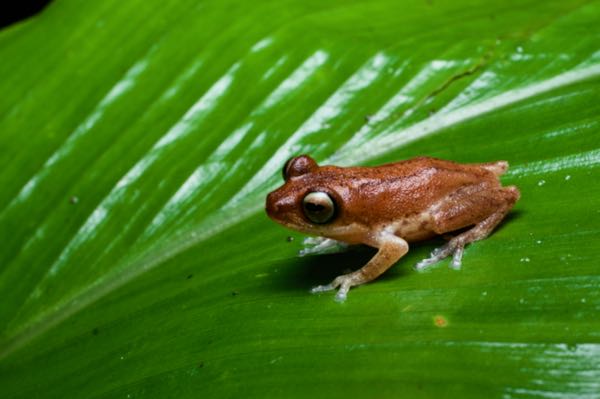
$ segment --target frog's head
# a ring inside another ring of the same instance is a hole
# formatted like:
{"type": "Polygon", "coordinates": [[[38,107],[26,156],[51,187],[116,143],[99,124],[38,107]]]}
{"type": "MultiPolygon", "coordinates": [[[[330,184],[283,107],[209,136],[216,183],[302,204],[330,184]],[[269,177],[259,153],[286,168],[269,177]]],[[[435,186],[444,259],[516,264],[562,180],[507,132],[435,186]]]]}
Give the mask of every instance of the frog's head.
{"type": "Polygon", "coordinates": [[[271,219],[289,228],[310,234],[327,235],[334,228],[340,225],[340,211],[339,206],[342,202],[334,181],[328,178],[327,174],[318,165],[312,158],[306,155],[302,155],[289,159],[283,167],[283,175],[285,183],[266,197],[266,212],[271,219]]]}

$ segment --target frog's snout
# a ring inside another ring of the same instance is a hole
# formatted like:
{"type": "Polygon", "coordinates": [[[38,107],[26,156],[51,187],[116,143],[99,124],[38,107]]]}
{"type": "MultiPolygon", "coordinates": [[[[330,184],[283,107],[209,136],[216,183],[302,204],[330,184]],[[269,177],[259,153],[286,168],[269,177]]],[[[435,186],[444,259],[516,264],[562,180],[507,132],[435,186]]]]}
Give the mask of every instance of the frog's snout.
{"type": "Polygon", "coordinates": [[[280,205],[277,200],[275,192],[272,192],[267,195],[266,202],[266,207],[265,207],[267,215],[272,218],[279,212],[281,206],[280,205]]]}
{"type": "Polygon", "coordinates": [[[282,219],[285,214],[289,211],[289,205],[287,200],[285,196],[283,196],[277,190],[272,192],[267,195],[266,204],[266,211],[269,217],[274,220],[278,221],[282,219]]]}
{"type": "Polygon", "coordinates": [[[289,220],[291,216],[294,212],[295,204],[292,198],[286,195],[286,192],[279,190],[275,190],[267,195],[265,208],[268,216],[275,221],[281,223],[289,220]]]}

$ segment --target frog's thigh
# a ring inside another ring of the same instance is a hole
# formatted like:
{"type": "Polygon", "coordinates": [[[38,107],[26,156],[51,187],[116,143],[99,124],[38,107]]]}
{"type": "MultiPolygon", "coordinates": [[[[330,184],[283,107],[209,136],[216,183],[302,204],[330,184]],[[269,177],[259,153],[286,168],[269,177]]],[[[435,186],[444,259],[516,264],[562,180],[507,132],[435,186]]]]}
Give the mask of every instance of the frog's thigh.
{"type": "Polygon", "coordinates": [[[491,216],[495,215],[494,219],[500,219],[493,225],[497,224],[512,207],[518,198],[518,191],[513,187],[499,187],[495,188],[472,186],[468,186],[456,191],[448,198],[432,213],[433,221],[433,229],[437,234],[441,234],[459,229],[482,222],[491,216]]]}
{"type": "MultiPolygon", "coordinates": [[[[451,239],[446,245],[433,251],[431,257],[420,262],[415,267],[418,269],[423,269],[453,254],[452,266],[457,269],[460,268],[463,251],[464,246],[474,241],[480,240],[487,237],[506,215],[519,197],[519,191],[514,187],[501,188],[493,195],[479,195],[471,193],[469,197],[464,199],[465,203],[471,206],[482,208],[476,212],[463,215],[457,212],[458,218],[453,218],[443,217],[437,220],[438,224],[436,226],[439,234],[449,231],[455,230],[465,226],[475,224],[475,226],[451,239]]],[[[454,209],[449,212],[456,212],[454,209]]]]}

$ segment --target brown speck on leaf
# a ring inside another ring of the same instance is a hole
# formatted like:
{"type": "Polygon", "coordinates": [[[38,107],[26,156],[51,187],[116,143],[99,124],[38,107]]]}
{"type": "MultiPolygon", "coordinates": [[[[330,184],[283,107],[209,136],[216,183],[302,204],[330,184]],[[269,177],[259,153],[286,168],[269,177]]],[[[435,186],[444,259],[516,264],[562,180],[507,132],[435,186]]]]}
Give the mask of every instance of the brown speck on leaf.
{"type": "Polygon", "coordinates": [[[447,326],[448,324],[448,322],[446,318],[440,315],[436,315],[434,318],[434,323],[437,327],[441,327],[442,328],[447,326]]]}

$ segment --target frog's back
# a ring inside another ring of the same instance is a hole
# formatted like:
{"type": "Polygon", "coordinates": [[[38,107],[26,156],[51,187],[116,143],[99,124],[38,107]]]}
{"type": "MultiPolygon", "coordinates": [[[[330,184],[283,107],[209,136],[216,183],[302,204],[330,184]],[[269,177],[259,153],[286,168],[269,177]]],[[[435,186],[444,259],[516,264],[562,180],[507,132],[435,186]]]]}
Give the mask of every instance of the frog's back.
{"type": "Polygon", "coordinates": [[[461,180],[476,180],[487,179],[494,180],[508,169],[508,163],[504,161],[500,161],[488,163],[481,163],[465,164],[429,157],[418,157],[407,160],[370,167],[344,167],[325,166],[320,169],[325,170],[331,168],[337,176],[342,176],[346,179],[361,180],[373,180],[373,184],[408,179],[413,179],[417,178],[427,180],[439,178],[447,178],[452,177],[461,180]]]}
{"type": "Polygon", "coordinates": [[[464,164],[428,157],[420,157],[373,167],[353,167],[343,168],[331,166],[323,166],[320,172],[329,175],[333,184],[336,179],[341,187],[353,187],[349,191],[351,197],[346,200],[356,204],[361,204],[364,209],[368,208],[370,214],[377,213],[377,217],[397,217],[422,213],[432,204],[462,187],[482,184],[499,185],[498,177],[506,168],[508,164],[501,162],[478,164],[464,164]]]}
{"type": "Polygon", "coordinates": [[[430,157],[418,157],[410,159],[386,164],[372,168],[396,177],[409,176],[424,171],[440,173],[461,173],[474,174],[481,177],[501,176],[508,168],[508,163],[505,161],[500,161],[485,163],[461,163],[430,157]]]}

